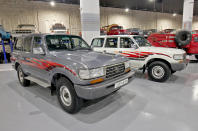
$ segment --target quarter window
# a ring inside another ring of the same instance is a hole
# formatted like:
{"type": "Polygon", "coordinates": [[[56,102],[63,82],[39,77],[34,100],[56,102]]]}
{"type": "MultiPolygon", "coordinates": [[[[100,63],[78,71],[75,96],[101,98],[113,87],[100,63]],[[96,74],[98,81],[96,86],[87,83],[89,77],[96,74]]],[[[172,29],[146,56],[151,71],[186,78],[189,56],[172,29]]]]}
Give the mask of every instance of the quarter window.
{"type": "Polygon", "coordinates": [[[93,40],[92,43],[92,47],[103,47],[104,42],[104,38],[97,38],[93,40]]]}
{"type": "Polygon", "coordinates": [[[24,40],[24,51],[27,52],[31,52],[31,47],[32,37],[26,37],[24,40]]]}
{"type": "Polygon", "coordinates": [[[15,45],[14,44],[14,49],[17,50],[21,50],[23,42],[23,39],[22,38],[18,38],[15,45]]]}
{"type": "Polygon", "coordinates": [[[133,42],[130,38],[120,38],[120,48],[131,48],[134,43],[133,42]]]}
{"type": "Polygon", "coordinates": [[[110,48],[117,48],[118,38],[107,38],[105,47],[110,48]]]}

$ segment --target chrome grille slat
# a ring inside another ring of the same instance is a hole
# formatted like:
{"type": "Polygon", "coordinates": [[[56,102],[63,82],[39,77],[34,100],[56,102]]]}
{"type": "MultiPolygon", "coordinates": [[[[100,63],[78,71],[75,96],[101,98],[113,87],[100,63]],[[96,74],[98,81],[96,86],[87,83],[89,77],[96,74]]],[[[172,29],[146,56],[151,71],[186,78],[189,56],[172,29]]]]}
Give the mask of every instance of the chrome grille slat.
{"type": "Polygon", "coordinates": [[[124,63],[120,63],[122,64],[113,65],[108,67],[106,67],[106,78],[109,78],[117,76],[120,74],[124,73],[125,69],[125,67],[124,63]]]}

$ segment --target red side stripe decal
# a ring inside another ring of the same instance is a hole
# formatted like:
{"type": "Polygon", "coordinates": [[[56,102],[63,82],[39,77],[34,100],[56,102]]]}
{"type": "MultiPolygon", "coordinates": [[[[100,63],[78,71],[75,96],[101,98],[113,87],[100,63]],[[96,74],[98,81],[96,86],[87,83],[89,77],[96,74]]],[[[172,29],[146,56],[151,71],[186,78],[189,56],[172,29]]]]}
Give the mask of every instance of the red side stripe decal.
{"type": "Polygon", "coordinates": [[[74,75],[76,76],[77,75],[74,71],[69,68],[65,66],[51,61],[47,61],[43,59],[39,59],[41,60],[34,58],[30,59],[25,59],[28,61],[21,60],[21,63],[31,66],[41,69],[48,71],[49,71],[55,68],[56,67],[64,68],[65,69],[69,71],[74,75]]]}
{"type": "Polygon", "coordinates": [[[139,58],[145,58],[149,56],[150,55],[155,55],[153,54],[168,56],[166,57],[172,58],[168,55],[160,53],[148,52],[128,52],[130,53],[127,52],[125,53],[121,53],[121,55],[123,55],[127,57],[137,58],[141,57],[139,58]]]}

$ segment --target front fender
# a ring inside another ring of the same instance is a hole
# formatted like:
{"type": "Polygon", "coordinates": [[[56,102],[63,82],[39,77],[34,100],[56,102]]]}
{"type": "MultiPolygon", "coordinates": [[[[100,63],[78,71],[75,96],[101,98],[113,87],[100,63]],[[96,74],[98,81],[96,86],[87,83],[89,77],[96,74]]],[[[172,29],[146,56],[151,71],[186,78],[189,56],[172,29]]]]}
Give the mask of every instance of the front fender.
{"type": "Polygon", "coordinates": [[[54,68],[52,71],[51,69],[49,81],[52,82],[53,78],[56,74],[61,74],[65,76],[72,81],[72,83],[76,84],[77,82],[78,84],[78,76],[76,72],[74,73],[72,73],[69,69],[57,67],[58,68],[54,68]]]}
{"type": "Polygon", "coordinates": [[[144,64],[145,65],[147,65],[149,62],[154,60],[154,61],[158,59],[159,60],[163,60],[169,63],[169,64],[177,62],[171,57],[173,56],[159,55],[153,54],[155,55],[152,55],[146,58],[144,64]]]}

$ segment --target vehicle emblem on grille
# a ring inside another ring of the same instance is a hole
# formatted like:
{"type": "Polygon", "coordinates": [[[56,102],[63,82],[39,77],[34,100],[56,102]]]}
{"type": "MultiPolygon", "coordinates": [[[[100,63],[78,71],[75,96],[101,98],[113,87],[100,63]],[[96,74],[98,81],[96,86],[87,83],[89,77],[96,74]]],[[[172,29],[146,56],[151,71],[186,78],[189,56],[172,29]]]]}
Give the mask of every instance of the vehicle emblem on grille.
{"type": "Polygon", "coordinates": [[[118,73],[119,72],[119,68],[117,67],[115,67],[115,72],[118,73]]]}

